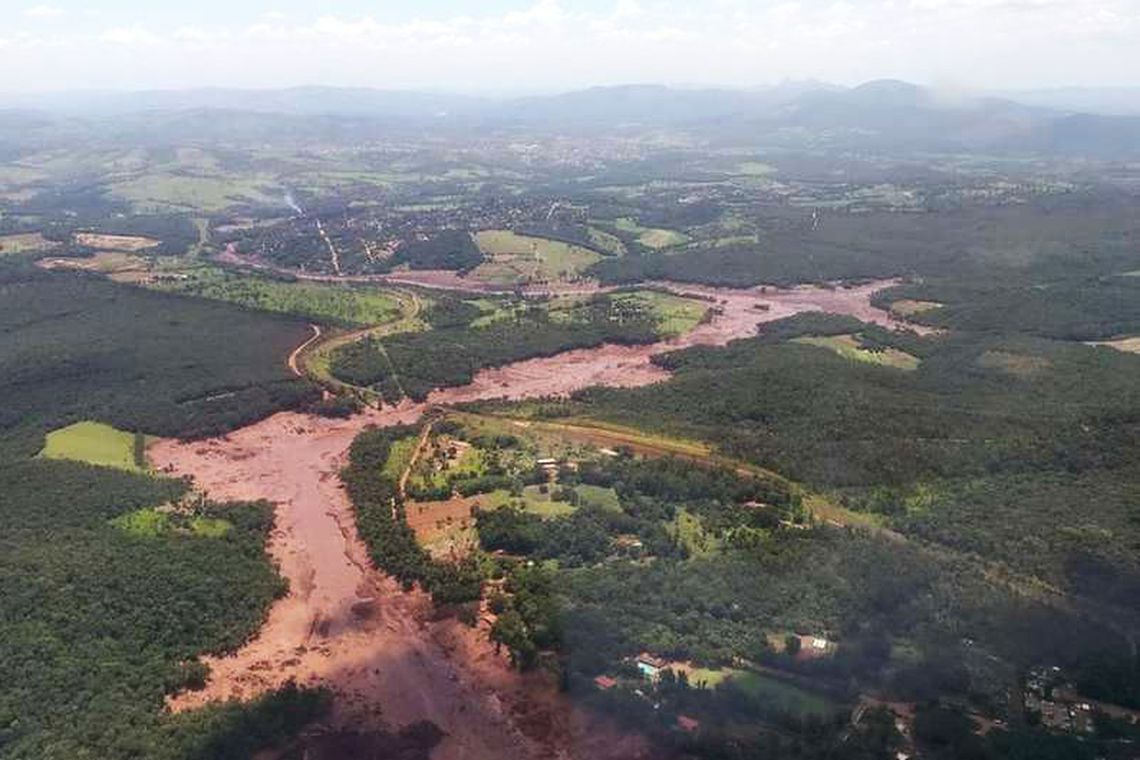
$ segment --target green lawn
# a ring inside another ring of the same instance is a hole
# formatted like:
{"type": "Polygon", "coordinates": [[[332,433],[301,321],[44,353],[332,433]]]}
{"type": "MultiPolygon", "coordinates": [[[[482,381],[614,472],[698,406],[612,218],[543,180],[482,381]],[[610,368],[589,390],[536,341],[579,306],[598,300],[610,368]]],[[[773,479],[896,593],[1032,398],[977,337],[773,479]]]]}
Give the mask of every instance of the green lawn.
{"type": "Polygon", "coordinates": [[[51,459],[60,459],[84,462],[89,464],[138,472],[144,471],[146,464],[136,461],[136,434],[119,430],[108,425],[92,421],[83,421],[48,433],[40,456],[51,459]]]}
{"type": "Polygon", "coordinates": [[[769,700],[782,709],[804,717],[813,716],[823,718],[832,716],[841,706],[823,695],[800,688],[792,684],[764,674],[748,671],[735,671],[732,676],[732,682],[754,697],[769,700]]]}
{"type": "Polygon", "coordinates": [[[576,507],[564,501],[554,501],[551,497],[551,492],[557,489],[557,486],[551,486],[546,494],[541,493],[541,486],[533,485],[524,487],[524,497],[526,511],[540,516],[545,519],[568,515],[575,511],[576,507]]]}
{"type": "Polygon", "coordinates": [[[577,493],[583,506],[591,506],[610,511],[621,512],[621,506],[617,492],[612,488],[583,484],[575,487],[577,493]]]}

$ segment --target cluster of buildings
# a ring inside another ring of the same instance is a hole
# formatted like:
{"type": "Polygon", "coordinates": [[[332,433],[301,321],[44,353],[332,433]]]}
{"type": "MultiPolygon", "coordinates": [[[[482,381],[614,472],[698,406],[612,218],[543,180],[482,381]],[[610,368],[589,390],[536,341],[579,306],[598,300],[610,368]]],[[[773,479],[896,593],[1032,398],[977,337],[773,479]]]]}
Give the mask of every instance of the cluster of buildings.
{"type": "Polygon", "coordinates": [[[1027,714],[1039,716],[1041,725],[1050,730],[1081,734],[1091,734],[1095,732],[1093,704],[1080,698],[1071,684],[1066,681],[1059,667],[1039,666],[1030,670],[1026,677],[1024,693],[1024,704],[1027,714]]]}

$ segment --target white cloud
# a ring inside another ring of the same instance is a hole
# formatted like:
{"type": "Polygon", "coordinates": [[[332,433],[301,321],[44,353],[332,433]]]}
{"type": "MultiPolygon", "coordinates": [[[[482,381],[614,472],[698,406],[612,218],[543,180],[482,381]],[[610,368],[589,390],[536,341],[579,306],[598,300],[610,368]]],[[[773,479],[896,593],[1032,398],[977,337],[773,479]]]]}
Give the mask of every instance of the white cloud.
{"type": "Polygon", "coordinates": [[[160,35],[141,27],[117,27],[108,29],[102,32],[99,37],[100,42],[113,45],[129,47],[142,46],[154,46],[164,42],[160,35]]]}
{"type": "Polygon", "coordinates": [[[28,8],[24,10],[23,15],[30,18],[37,18],[41,19],[62,17],[66,13],[64,9],[55,6],[40,4],[28,8]]]}

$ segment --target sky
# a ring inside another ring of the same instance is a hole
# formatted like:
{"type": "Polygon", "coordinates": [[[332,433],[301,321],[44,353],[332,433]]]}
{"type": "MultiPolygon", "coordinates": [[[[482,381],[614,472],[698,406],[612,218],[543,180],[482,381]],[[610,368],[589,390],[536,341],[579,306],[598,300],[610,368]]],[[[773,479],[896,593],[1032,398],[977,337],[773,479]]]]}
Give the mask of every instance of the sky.
{"type": "Polygon", "coordinates": [[[1029,89],[1068,86],[1140,86],[1140,0],[553,0],[325,0],[195,0],[191,3],[144,0],[0,0],[0,93],[96,89],[166,89],[211,86],[271,88],[301,85],[330,85],[504,94],[556,91],[586,86],[631,83],[748,87],[809,78],[850,85],[876,78],[896,78],[937,86],[979,90],[1029,89]]]}

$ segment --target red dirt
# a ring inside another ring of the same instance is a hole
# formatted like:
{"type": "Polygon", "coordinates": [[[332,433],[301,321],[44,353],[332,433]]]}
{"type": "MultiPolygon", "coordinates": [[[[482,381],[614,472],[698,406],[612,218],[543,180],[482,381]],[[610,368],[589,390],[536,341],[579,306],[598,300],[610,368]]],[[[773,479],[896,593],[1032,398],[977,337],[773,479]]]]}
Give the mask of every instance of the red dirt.
{"type": "Polygon", "coordinates": [[[532,359],[478,372],[470,385],[433,391],[428,398],[429,404],[446,405],[495,398],[518,399],[568,394],[589,386],[637,387],[663,381],[669,377],[668,372],[650,362],[653,356],[668,351],[700,345],[723,345],[732,340],[756,335],[757,326],[804,312],[819,311],[853,316],[863,321],[893,328],[917,328],[870,304],[871,294],[895,283],[891,281],[879,281],[852,288],[823,289],[807,287],[790,289],[758,288],[739,290],[708,288],[671,283],[655,283],[677,294],[701,298],[720,311],[712,320],[677,338],[648,345],[634,346],[605,345],[598,348],[567,351],[552,357],[532,359]]]}
{"type": "Polygon", "coordinates": [[[168,702],[173,710],[193,709],[215,699],[250,698],[289,681],[328,686],[336,695],[333,720],[335,726],[395,729],[423,719],[435,723],[448,735],[432,754],[436,760],[522,758],[632,758],[648,756],[643,740],[616,732],[598,716],[587,716],[561,696],[540,674],[515,674],[494,651],[484,631],[469,629],[453,620],[432,621],[430,600],[420,592],[402,592],[391,579],[372,568],[337,476],[352,440],[366,426],[405,423],[418,419],[429,405],[505,396],[514,398],[571,392],[597,383],[631,386],[661,381],[668,375],[648,360],[656,352],[698,344],[718,344],[754,334],[756,325],[805,310],[824,309],[886,324],[898,323],[867,303],[879,283],[848,290],[726,291],[669,285],[670,289],[716,300],[725,312],[680,339],[642,347],[605,346],[480,372],[471,386],[435,391],[427,404],[407,404],[338,421],[284,412],[220,438],[188,443],[162,439],[149,449],[154,467],[194,476],[197,487],[218,500],[268,499],[276,504],[276,525],[268,549],[290,585],[289,595],[273,604],[261,631],[235,654],[205,658],[212,671],[206,689],[177,695],[168,702]],[[770,305],[767,311],[754,308],[759,301],[770,305]]]}

